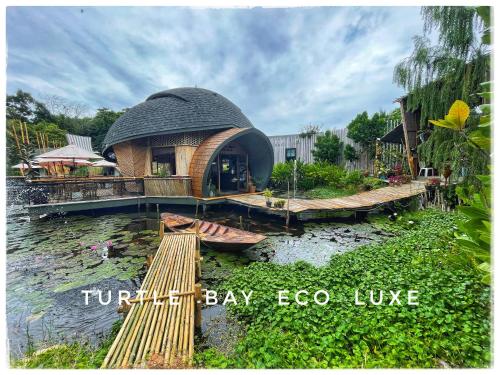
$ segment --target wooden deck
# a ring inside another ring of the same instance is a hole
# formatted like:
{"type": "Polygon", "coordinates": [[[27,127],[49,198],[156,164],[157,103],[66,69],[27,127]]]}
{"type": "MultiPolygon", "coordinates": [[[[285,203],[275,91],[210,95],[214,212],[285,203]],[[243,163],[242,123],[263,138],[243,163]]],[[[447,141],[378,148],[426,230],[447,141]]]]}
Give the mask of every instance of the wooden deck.
{"type": "MultiPolygon", "coordinates": [[[[332,212],[339,211],[358,211],[371,209],[386,203],[397,201],[419,195],[425,192],[425,185],[417,182],[393,187],[386,187],[349,196],[329,199],[289,199],[289,206],[290,214],[304,217],[308,214],[312,215],[316,212],[323,212],[328,211],[332,212]]],[[[281,215],[286,214],[287,208],[287,202],[283,209],[272,208],[266,207],[266,199],[261,195],[243,195],[241,196],[233,196],[227,198],[228,203],[234,203],[252,208],[260,209],[270,213],[281,215]]],[[[270,198],[274,203],[279,198],[270,198]]]]}
{"type": "Polygon", "coordinates": [[[182,234],[172,233],[164,235],[160,246],[143,282],[141,288],[145,293],[141,304],[138,298],[131,300],[131,308],[101,367],[102,368],[172,368],[187,367],[191,365],[194,347],[194,330],[200,318],[201,304],[194,301],[200,301],[201,295],[200,285],[195,283],[200,271],[199,241],[196,234],[182,234]],[[177,299],[171,299],[167,296],[175,296],[177,299]],[[156,302],[153,298],[156,290],[156,302]],[[171,305],[172,301],[178,305],[171,305]]]}

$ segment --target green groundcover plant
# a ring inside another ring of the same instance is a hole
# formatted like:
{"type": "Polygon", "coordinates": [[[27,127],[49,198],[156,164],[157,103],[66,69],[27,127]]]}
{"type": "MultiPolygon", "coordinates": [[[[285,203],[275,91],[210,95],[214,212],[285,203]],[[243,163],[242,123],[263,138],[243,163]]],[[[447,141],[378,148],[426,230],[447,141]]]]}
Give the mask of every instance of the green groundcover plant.
{"type": "Polygon", "coordinates": [[[253,290],[252,303],[230,306],[228,310],[246,324],[246,332],[232,354],[222,354],[211,348],[196,355],[198,366],[208,367],[267,368],[370,368],[488,367],[490,362],[490,288],[480,282],[482,275],[469,263],[469,254],[458,246],[453,234],[459,221],[466,219],[460,214],[427,210],[402,216],[394,223],[389,223],[385,217],[377,219],[377,225],[397,235],[382,243],[367,245],[345,254],[333,256],[327,266],[317,268],[303,262],[290,265],[280,265],[269,263],[256,263],[235,272],[224,285],[225,290],[253,290]],[[353,299],[355,290],[417,290],[419,306],[400,305],[356,306],[353,299]],[[292,303],[288,306],[279,306],[277,302],[277,290],[289,289],[291,297],[295,291],[303,289],[313,292],[321,288],[330,292],[331,301],[323,306],[312,304],[302,306],[292,303]]]}

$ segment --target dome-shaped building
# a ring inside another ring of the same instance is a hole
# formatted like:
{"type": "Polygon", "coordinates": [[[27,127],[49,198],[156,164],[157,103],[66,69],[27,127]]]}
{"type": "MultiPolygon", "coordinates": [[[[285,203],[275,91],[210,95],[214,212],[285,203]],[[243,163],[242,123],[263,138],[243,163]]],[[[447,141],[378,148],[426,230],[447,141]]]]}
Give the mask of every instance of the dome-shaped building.
{"type": "Polygon", "coordinates": [[[254,186],[261,190],[267,183],[271,175],[273,164],[273,149],[266,135],[254,127],[249,120],[236,105],[223,96],[212,91],[199,88],[177,88],[152,94],[143,102],[126,111],[110,128],[104,140],[104,155],[109,158],[115,158],[123,175],[133,177],[145,177],[145,195],[159,195],[168,196],[191,195],[201,197],[234,194],[252,191],[254,186]]]}

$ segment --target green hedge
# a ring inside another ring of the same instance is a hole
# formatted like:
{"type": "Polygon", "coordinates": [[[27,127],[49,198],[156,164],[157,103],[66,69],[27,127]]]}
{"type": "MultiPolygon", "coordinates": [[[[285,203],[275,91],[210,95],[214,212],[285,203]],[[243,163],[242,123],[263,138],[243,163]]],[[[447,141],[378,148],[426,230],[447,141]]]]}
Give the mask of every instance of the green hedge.
{"type": "MultiPolygon", "coordinates": [[[[331,187],[339,189],[348,188],[354,186],[360,188],[365,182],[365,178],[362,171],[356,170],[350,172],[340,166],[325,162],[318,162],[310,164],[306,164],[299,161],[297,163],[297,188],[301,190],[310,190],[319,187],[331,187]]],[[[293,182],[293,162],[277,163],[273,169],[271,180],[273,187],[283,189],[287,189],[287,181],[293,182]]],[[[375,186],[372,178],[365,183],[369,186],[364,190],[368,190],[375,186]]]]}

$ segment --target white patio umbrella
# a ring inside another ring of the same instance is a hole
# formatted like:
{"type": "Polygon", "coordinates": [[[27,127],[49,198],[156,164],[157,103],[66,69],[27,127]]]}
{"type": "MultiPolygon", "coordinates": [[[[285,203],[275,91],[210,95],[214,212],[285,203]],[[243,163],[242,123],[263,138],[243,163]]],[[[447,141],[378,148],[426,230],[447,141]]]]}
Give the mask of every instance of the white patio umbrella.
{"type": "MultiPolygon", "coordinates": [[[[11,168],[18,169],[27,169],[30,167],[26,164],[24,163],[20,163],[11,167],[11,168]]],[[[32,169],[41,169],[43,168],[39,165],[33,164],[31,166],[32,169]]]]}
{"type": "Polygon", "coordinates": [[[117,164],[106,160],[100,160],[96,162],[93,162],[92,165],[94,167],[109,167],[116,168],[117,166],[117,164]]]}
{"type": "Polygon", "coordinates": [[[45,159],[52,158],[67,159],[71,160],[74,159],[95,160],[99,160],[103,159],[103,157],[94,153],[81,148],[75,145],[70,144],[61,148],[50,151],[37,156],[37,159],[45,159]]]}
{"type": "Polygon", "coordinates": [[[91,161],[83,159],[75,159],[55,158],[46,158],[42,159],[36,159],[38,164],[41,165],[53,164],[53,163],[62,165],[71,166],[90,166],[93,164],[91,161]]]}

